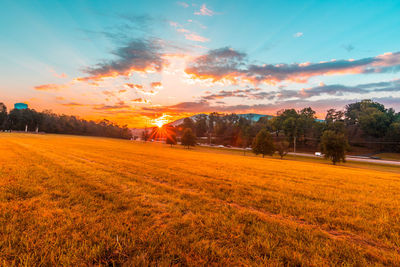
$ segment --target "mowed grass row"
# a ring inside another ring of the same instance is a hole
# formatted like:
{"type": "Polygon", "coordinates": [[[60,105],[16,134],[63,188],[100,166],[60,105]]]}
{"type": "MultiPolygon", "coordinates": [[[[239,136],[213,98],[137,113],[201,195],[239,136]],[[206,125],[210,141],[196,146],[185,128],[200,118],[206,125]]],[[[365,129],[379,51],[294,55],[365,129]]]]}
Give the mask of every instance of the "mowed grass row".
{"type": "Polygon", "coordinates": [[[126,264],[131,265],[205,265],[213,263],[219,265],[359,265],[400,265],[400,175],[396,173],[304,162],[218,153],[196,149],[189,150],[157,144],[98,138],[51,135],[0,134],[0,260],[3,265],[56,265],[126,264]]]}

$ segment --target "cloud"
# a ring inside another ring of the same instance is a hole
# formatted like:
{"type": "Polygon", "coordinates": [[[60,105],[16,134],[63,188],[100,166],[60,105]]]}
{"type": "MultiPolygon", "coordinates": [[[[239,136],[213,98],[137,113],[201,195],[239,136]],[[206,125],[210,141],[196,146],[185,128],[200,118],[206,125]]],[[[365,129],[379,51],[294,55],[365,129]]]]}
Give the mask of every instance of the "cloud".
{"type": "Polygon", "coordinates": [[[61,104],[61,105],[69,107],[80,107],[87,106],[87,105],[75,102],[68,102],[70,103],[65,103],[61,104]]]}
{"type": "Polygon", "coordinates": [[[54,69],[50,68],[49,69],[49,70],[52,74],[54,77],[61,78],[67,78],[68,76],[67,74],[63,73],[60,74],[55,71],[54,69]]]}
{"type": "MultiPolygon", "coordinates": [[[[208,42],[211,40],[187,29],[178,23],[173,21],[170,21],[169,24],[176,29],[177,32],[180,33],[184,34],[185,38],[185,39],[198,42],[208,42]]],[[[189,21],[192,22],[192,20],[189,21]]]]}
{"type": "Polygon", "coordinates": [[[148,104],[149,102],[149,101],[143,98],[138,98],[131,100],[131,101],[138,104],[148,104]]]}
{"type": "Polygon", "coordinates": [[[129,88],[136,89],[143,89],[143,85],[130,83],[125,83],[124,86],[129,88]]]}
{"type": "Polygon", "coordinates": [[[159,90],[163,88],[162,83],[160,82],[153,82],[149,85],[154,89],[158,89],[159,90]]]}
{"type": "Polygon", "coordinates": [[[102,62],[93,67],[89,67],[83,70],[91,76],[77,78],[78,81],[101,80],[106,77],[129,76],[133,72],[158,72],[162,70],[164,62],[162,58],[161,47],[155,40],[145,40],[137,39],[130,42],[126,45],[119,48],[112,53],[116,56],[116,59],[102,62]]]}
{"type": "Polygon", "coordinates": [[[188,8],[189,6],[190,5],[185,2],[179,2],[178,0],[177,4],[185,8],[188,8]]]}
{"type": "Polygon", "coordinates": [[[349,44],[341,46],[347,51],[350,52],[354,50],[355,48],[353,45],[349,44]]]}
{"type": "Polygon", "coordinates": [[[200,9],[199,11],[193,13],[196,15],[207,16],[212,16],[216,14],[215,12],[210,9],[206,7],[206,4],[203,4],[200,9]]]}
{"type": "Polygon", "coordinates": [[[294,38],[298,38],[303,36],[303,33],[302,32],[298,32],[293,35],[294,38]]]}
{"type": "Polygon", "coordinates": [[[271,84],[275,84],[284,81],[303,83],[307,82],[309,78],[324,75],[340,75],[347,74],[396,72],[400,71],[400,52],[394,53],[387,53],[373,57],[364,58],[356,60],[351,59],[347,60],[336,60],[313,63],[309,62],[303,63],[281,64],[266,64],[258,65],[249,63],[245,54],[226,47],[209,51],[207,54],[200,56],[190,63],[184,71],[194,79],[201,79],[205,80],[209,79],[215,82],[223,80],[229,81],[233,83],[244,82],[249,82],[255,84],[262,82],[271,84]]]}
{"type": "Polygon", "coordinates": [[[306,89],[303,89],[295,96],[301,98],[306,98],[323,95],[325,94],[330,95],[340,96],[345,93],[362,94],[382,92],[400,92],[400,79],[387,82],[369,83],[365,84],[361,84],[354,86],[347,86],[338,84],[318,86],[306,89]]]}
{"type": "Polygon", "coordinates": [[[120,101],[114,105],[103,105],[105,104],[97,105],[93,105],[93,109],[98,110],[112,110],[125,109],[130,108],[130,105],[126,104],[124,101],[120,101]]]}
{"type": "Polygon", "coordinates": [[[64,89],[68,87],[68,85],[64,84],[45,84],[43,85],[35,86],[34,89],[40,91],[58,91],[62,89],[64,89]]]}
{"type": "Polygon", "coordinates": [[[186,29],[182,28],[177,29],[177,32],[184,33],[189,33],[190,31],[186,29]]]}
{"type": "Polygon", "coordinates": [[[210,79],[216,81],[223,79],[228,79],[236,82],[236,78],[243,75],[242,71],[240,68],[244,63],[245,57],[246,59],[246,54],[236,51],[228,47],[218,49],[210,50],[207,54],[197,57],[194,61],[189,64],[185,70],[186,73],[193,76],[194,78],[205,79],[210,79]]]}
{"type": "Polygon", "coordinates": [[[208,42],[211,40],[207,38],[206,38],[195,33],[191,33],[189,34],[185,34],[185,38],[188,40],[190,40],[198,42],[208,42]]]}
{"type": "Polygon", "coordinates": [[[247,98],[251,98],[251,96],[255,96],[254,92],[258,92],[262,89],[258,88],[248,88],[246,89],[240,89],[228,91],[229,90],[221,90],[218,92],[213,94],[209,93],[207,96],[203,96],[202,99],[205,100],[212,100],[221,99],[229,97],[247,98]]]}
{"type": "Polygon", "coordinates": [[[269,91],[263,91],[259,88],[252,88],[232,90],[231,91],[221,90],[216,93],[206,92],[207,95],[201,97],[201,101],[211,101],[231,97],[255,100],[262,100],[264,99],[278,101],[282,101],[292,99],[302,100],[317,96],[342,96],[345,94],[359,94],[359,95],[371,93],[394,92],[400,92],[400,79],[391,81],[384,82],[360,84],[355,86],[349,86],[338,84],[327,85],[321,84],[318,86],[308,88],[304,88],[300,90],[292,90],[284,89],[269,91]]]}

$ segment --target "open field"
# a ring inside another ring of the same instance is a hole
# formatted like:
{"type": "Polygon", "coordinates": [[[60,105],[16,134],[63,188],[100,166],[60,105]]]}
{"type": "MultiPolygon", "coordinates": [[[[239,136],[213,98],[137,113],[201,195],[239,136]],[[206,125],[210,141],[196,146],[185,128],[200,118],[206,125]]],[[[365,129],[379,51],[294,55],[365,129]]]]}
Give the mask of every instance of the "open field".
{"type": "Polygon", "coordinates": [[[205,265],[213,263],[217,265],[359,265],[400,265],[400,175],[394,167],[377,169],[358,168],[357,164],[340,166],[327,165],[324,160],[312,162],[255,157],[243,157],[241,153],[196,148],[191,150],[163,145],[110,139],[54,135],[0,134],[0,265],[103,265],[112,264],[141,265],[153,264],[166,265],[205,265]]]}

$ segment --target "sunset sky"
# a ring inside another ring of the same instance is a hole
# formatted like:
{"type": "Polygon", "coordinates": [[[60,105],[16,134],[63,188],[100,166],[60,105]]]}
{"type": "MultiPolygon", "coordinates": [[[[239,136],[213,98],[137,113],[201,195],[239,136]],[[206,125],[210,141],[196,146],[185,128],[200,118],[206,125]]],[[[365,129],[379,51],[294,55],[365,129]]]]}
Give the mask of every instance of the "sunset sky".
{"type": "Polygon", "coordinates": [[[220,1],[216,0],[204,1],[42,1],[2,0],[0,12],[0,102],[5,102],[10,109],[15,102],[24,102],[36,110],[50,109],[56,112],[76,115],[88,119],[107,119],[133,127],[153,126],[161,116],[166,121],[197,113],[224,112],[273,114],[279,109],[292,107],[298,109],[311,106],[321,119],[328,108],[341,108],[355,100],[372,99],[400,111],[400,1],[220,1]]]}

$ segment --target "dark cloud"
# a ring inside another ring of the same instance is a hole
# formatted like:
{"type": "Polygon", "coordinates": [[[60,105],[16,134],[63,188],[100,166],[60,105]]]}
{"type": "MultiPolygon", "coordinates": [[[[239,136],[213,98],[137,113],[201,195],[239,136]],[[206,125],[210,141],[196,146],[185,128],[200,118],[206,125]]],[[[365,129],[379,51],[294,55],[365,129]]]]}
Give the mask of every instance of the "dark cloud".
{"type": "Polygon", "coordinates": [[[347,93],[360,94],[387,92],[400,92],[400,79],[391,81],[374,83],[361,84],[354,86],[349,86],[337,84],[329,85],[324,85],[308,88],[304,88],[300,90],[293,90],[283,89],[271,91],[262,91],[258,88],[252,88],[232,90],[231,91],[221,90],[216,93],[207,92],[206,96],[201,97],[201,100],[206,101],[211,101],[231,97],[243,98],[255,100],[263,100],[263,99],[279,101],[285,101],[289,99],[301,99],[301,100],[316,96],[321,96],[325,95],[334,96],[341,96],[347,93]]]}
{"type": "Polygon", "coordinates": [[[246,89],[240,89],[228,91],[229,90],[220,90],[219,92],[212,94],[211,92],[209,95],[201,97],[203,98],[201,99],[208,100],[212,100],[225,98],[230,97],[235,97],[248,98],[250,95],[250,93],[256,92],[260,90],[260,88],[248,88],[246,89]]]}
{"type": "Polygon", "coordinates": [[[186,73],[195,75],[197,77],[201,78],[206,79],[210,78],[214,80],[219,80],[223,78],[227,78],[230,76],[234,77],[242,72],[240,68],[244,66],[245,62],[246,54],[239,52],[227,47],[218,49],[211,50],[205,55],[203,55],[195,59],[186,69],[186,73]]]}
{"type": "Polygon", "coordinates": [[[134,71],[142,71],[142,72],[150,70],[157,71],[161,71],[164,61],[162,57],[161,47],[156,40],[152,40],[136,39],[121,47],[114,51],[113,53],[116,57],[116,59],[100,63],[93,67],[89,67],[83,70],[91,76],[80,78],[77,80],[100,80],[105,77],[127,76],[134,71]]]}
{"type": "Polygon", "coordinates": [[[335,60],[324,62],[312,63],[308,62],[299,64],[295,63],[291,64],[268,64],[258,65],[249,63],[245,54],[226,47],[221,49],[211,50],[205,55],[199,57],[185,69],[187,73],[198,79],[210,79],[214,81],[225,79],[236,83],[240,81],[245,81],[255,83],[264,82],[273,84],[281,81],[306,82],[310,77],[322,75],[345,74],[393,72],[400,72],[400,52],[396,53],[389,53],[373,57],[364,58],[356,60],[335,60]]]}

